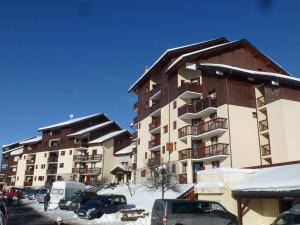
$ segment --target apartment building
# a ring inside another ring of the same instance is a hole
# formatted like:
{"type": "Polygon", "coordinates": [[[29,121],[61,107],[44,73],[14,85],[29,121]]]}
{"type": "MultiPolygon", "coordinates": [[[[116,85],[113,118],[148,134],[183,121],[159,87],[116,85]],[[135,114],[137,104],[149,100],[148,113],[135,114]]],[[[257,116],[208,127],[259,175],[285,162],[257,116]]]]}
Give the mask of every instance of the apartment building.
{"type": "Polygon", "coordinates": [[[246,40],[229,41],[226,37],[216,39],[176,48],[170,49],[160,56],[156,62],[130,87],[129,92],[136,94],[138,99],[134,106],[137,115],[133,120],[133,125],[136,129],[137,155],[136,176],[137,180],[150,176],[152,166],[163,163],[168,163],[172,165],[172,171],[178,174],[178,183],[191,183],[196,182],[196,172],[210,168],[224,167],[237,168],[285,163],[300,160],[298,127],[300,126],[300,91],[300,80],[292,76],[274,61],[246,40]]]}
{"type": "Polygon", "coordinates": [[[50,186],[55,180],[74,180],[87,184],[96,185],[103,181],[111,181],[114,176],[111,171],[118,162],[115,155],[118,151],[125,151],[131,143],[131,135],[129,131],[121,128],[116,122],[112,121],[104,114],[101,113],[73,119],[43,127],[38,129],[42,134],[42,136],[32,138],[9,145],[3,145],[3,161],[8,167],[8,172],[4,171],[9,176],[5,176],[6,185],[19,187],[28,186],[38,187],[45,186],[50,186]]]}

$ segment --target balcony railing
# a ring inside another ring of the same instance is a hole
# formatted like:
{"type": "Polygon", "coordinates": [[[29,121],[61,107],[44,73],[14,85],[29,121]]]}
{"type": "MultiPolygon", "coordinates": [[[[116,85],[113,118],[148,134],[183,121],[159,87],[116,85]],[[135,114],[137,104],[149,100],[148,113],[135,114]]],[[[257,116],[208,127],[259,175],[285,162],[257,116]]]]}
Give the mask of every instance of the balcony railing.
{"type": "Polygon", "coordinates": [[[187,113],[198,113],[206,109],[211,107],[216,108],[217,108],[217,98],[205,98],[205,99],[197,101],[196,103],[192,104],[186,104],[178,108],[178,117],[179,117],[187,113]]]}
{"type": "Polygon", "coordinates": [[[156,157],[148,159],[148,166],[150,167],[160,165],[161,161],[161,157],[160,156],[156,156],[156,157]]]}
{"type": "Polygon", "coordinates": [[[101,161],[102,159],[102,155],[100,154],[97,154],[93,155],[74,155],[73,158],[74,161],[101,161]]]}
{"type": "Polygon", "coordinates": [[[72,173],[88,174],[100,174],[101,172],[101,168],[96,167],[94,168],[72,168],[72,173]]]}
{"type": "Polygon", "coordinates": [[[160,127],[161,123],[161,121],[160,117],[156,117],[156,119],[155,117],[149,125],[149,131],[151,131],[155,129],[156,128],[160,127]]]}
{"type": "Polygon", "coordinates": [[[133,107],[134,111],[138,110],[138,102],[134,103],[133,107]]]}
{"type": "Polygon", "coordinates": [[[48,159],[48,163],[57,163],[58,161],[58,156],[56,157],[49,157],[48,159]]]}
{"type": "Polygon", "coordinates": [[[33,181],[31,180],[29,181],[24,181],[24,186],[32,186],[33,181]]]}
{"type": "Polygon", "coordinates": [[[217,143],[219,144],[215,144],[198,149],[186,149],[179,151],[179,160],[190,159],[199,159],[212,156],[223,155],[228,155],[229,153],[229,145],[227,144],[221,143],[217,143]]]}
{"type": "Polygon", "coordinates": [[[26,170],[25,172],[25,176],[26,175],[32,176],[34,174],[34,170],[26,170]]]}
{"type": "Polygon", "coordinates": [[[183,173],[178,175],[179,183],[180,184],[186,184],[187,182],[187,173],[183,173]]]}
{"type": "Polygon", "coordinates": [[[185,92],[189,91],[192,92],[201,93],[202,91],[202,86],[201,86],[198,84],[196,83],[186,82],[182,84],[178,89],[178,94],[179,96],[185,92]]]}
{"type": "Polygon", "coordinates": [[[149,96],[150,98],[160,91],[160,86],[161,85],[157,84],[155,85],[154,85],[152,89],[149,93],[149,96]]]}
{"type": "Polygon", "coordinates": [[[195,126],[188,125],[179,129],[178,132],[178,137],[180,138],[189,135],[200,135],[216,129],[227,129],[227,120],[226,118],[222,118],[218,117],[216,118],[211,120],[203,123],[199,125],[195,126]]]}
{"type": "Polygon", "coordinates": [[[25,162],[28,164],[35,164],[35,159],[30,159],[25,162]]]}
{"type": "Polygon", "coordinates": [[[149,109],[149,114],[150,114],[158,110],[161,106],[160,101],[156,101],[156,102],[152,104],[152,105],[149,109]]]}
{"type": "Polygon", "coordinates": [[[52,168],[54,169],[48,169],[46,172],[47,175],[56,174],[57,174],[57,168],[52,168]]]}
{"type": "Polygon", "coordinates": [[[75,143],[74,146],[74,148],[88,148],[89,147],[88,143],[78,142],[80,143],[75,143]]]}
{"type": "Polygon", "coordinates": [[[264,96],[260,96],[262,97],[257,98],[257,106],[258,108],[263,106],[266,105],[265,97],[264,96]]]}
{"type": "Polygon", "coordinates": [[[160,137],[158,138],[156,138],[150,141],[149,142],[149,146],[148,144],[149,149],[151,149],[160,145],[160,137]]]}
{"type": "Polygon", "coordinates": [[[265,131],[269,129],[268,124],[268,120],[266,119],[267,120],[260,121],[259,124],[259,129],[261,132],[265,131]]]}
{"type": "Polygon", "coordinates": [[[264,144],[266,145],[262,145],[261,148],[262,156],[266,156],[271,155],[271,149],[269,144],[264,144]]]}

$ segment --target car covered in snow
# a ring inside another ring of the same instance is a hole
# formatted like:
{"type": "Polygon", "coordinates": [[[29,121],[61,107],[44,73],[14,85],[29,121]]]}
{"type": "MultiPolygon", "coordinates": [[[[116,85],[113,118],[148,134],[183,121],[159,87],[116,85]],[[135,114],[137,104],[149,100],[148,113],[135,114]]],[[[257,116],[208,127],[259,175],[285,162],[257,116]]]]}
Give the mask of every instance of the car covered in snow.
{"type": "Polygon", "coordinates": [[[212,201],[189,200],[173,199],[157,199],[154,203],[152,210],[151,225],[175,225],[179,224],[192,225],[196,224],[215,225],[239,225],[238,220],[236,216],[231,213],[227,210],[220,203],[212,201]]]}
{"type": "Polygon", "coordinates": [[[79,208],[78,211],[78,216],[82,218],[85,218],[90,220],[95,218],[99,218],[104,214],[109,214],[118,212],[119,210],[127,208],[127,201],[125,196],[123,195],[97,195],[99,196],[93,198],[88,202],[84,205],[79,208]]]}
{"type": "Polygon", "coordinates": [[[273,225],[300,225],[300,204],[296,204],[288,211],[281,213],[272,224],[273,225]]]}

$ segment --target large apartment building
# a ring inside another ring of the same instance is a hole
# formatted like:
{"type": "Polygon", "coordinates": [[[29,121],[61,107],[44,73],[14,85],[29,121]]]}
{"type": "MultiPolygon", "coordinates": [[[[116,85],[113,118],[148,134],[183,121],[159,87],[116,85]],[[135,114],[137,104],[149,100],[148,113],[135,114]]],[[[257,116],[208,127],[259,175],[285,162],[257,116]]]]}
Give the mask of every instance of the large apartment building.
{"type": "MultiPolygon", "coordinates": [[[[50,186],[55,180],[73,180],[82,182],[86,184],[96,185],[103,180],[110,181],[116,179],[112,170],[117,166],[122,167],[131,168],[131,159],[132,149],[130,132],[121,128],[116,122],[112,121],[103,113],[92,115],[73,119],[43,127],[38,129],[42,134],[42,136],[27,139],[3,146],[3,154],[2,167],[0,181],[8,186],[15,186],[19,187],[28,186],[38,187],[45,186],[50,186]],[[118,151],[124,152],[127,158],[120,160],[120,155],[116,154],[118,151]]],[[[122,179],[122,175],[126,175],[126,179],[130,179],[130,173],[127,171],[119,171],[117,179],[122,179]]]]}
{"type": "Polygon", "coordinates": [[[300,110],[300,80],[292,76],[274,61],[246,40],[229,41],[225,37],[167,50],[128,90],[137,95],[137,103],[133,105],[137,115],[133,120],[133,125],[136,129],[137,155],[136,176],[137,180],[150,176],[152,166],[163,163],[171,163],[173,172],[178,174],[178,182],[183,183],[195,183],[196,172],[210,168],[223,167],[239,168],[284,163],[300,160],[299,142],[300,110]]]}

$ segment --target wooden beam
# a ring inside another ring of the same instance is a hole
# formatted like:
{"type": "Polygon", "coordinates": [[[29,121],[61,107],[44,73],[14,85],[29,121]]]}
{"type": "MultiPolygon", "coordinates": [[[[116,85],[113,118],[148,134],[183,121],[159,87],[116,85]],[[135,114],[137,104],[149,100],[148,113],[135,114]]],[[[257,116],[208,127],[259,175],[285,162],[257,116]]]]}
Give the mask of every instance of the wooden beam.
{"type": "Polygon", "coordinates": [[[242,202],[242,198],[238,197],[237,199],[237,203],[238,217],[239,225],[243,225],[243,215],[242,202]]]}

